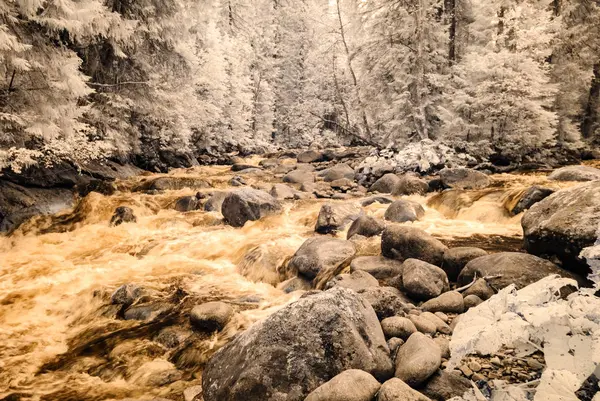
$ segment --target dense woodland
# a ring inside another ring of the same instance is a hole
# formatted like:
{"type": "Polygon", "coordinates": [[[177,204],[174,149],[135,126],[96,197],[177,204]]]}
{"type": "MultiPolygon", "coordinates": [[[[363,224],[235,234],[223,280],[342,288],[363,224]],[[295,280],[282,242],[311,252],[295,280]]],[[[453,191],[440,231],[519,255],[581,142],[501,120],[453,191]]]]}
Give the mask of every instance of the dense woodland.
{"type": "Polygon", "coordinates": [[[274,148],[357,142],[398,149],[411,142],[429,139],[452,143],[469,142],[514,156],[557,145],[574,149],[600,141],[600,2],[596,0],[322,0],[1,0],[0,5],[0,168],[19,169],[26,165],[68,160],[78,164],[100,157],[135,159],[143,166],[148,155],[217,153],[227,151],[258,152],[274,148]]]}

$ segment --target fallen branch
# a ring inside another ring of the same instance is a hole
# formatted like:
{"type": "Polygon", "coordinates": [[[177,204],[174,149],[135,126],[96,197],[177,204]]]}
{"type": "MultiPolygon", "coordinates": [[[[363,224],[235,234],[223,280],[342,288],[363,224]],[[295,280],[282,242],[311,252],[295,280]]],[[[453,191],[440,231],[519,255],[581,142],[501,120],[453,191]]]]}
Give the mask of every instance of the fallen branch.
{"type": "MultiPolygon", "coordinates": [[[[455,291],[460,292],[464,291],[473,286],[478,279],[477,274],[475,274],[473,279],[472,282],[462,287],[456,289],[455,291]]],[[[483,279],[487,281],[490,280],[503,277],[501,276],[503,275],[493,275],[489,276],[484,276],[483,279]]]]}
{"type": "Polygon", "coordinates": [[[345,133],[357,139],[365,144],[372,146],[378,149],[381,149],[381,145],[378,144],[365,138],[346,128],[340,124],[336,121],[330,120],[323,117],[315,113],[310,112],[310,114],[320,119],[326,123],[332,124],[341,129],[345,133]]]}

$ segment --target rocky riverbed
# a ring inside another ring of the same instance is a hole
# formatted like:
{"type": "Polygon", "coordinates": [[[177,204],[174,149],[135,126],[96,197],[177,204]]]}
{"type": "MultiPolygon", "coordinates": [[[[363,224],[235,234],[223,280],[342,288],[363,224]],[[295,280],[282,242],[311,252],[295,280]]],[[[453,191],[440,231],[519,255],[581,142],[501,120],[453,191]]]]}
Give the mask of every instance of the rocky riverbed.
{"type": "MultiPolygon", "coordinates": [[[[159,174],[120,170],[111,177],[94,178],[67,204],[62,195],[50,199],[47,187],[19,189],[16,180],[4,182],[0,190],[7,214],[2,216],[11,234],[0,238],[0,400],[201,400],[208,401],[319,400],[382,401],[405,400],[447,400],[475,387],[486,397],[501,381],[534,387],[547,364],[541,351],[524,354],[506,347],[491,355],[469,355],[456,367],[449,365],[451,337],[463,314],[512,284],[519,290],[552,274],[574,279],[585,287],[589,267],[579,252],[595,243],[600,219],[600,171],[591,165],[524,174],[492,174],[464,168],[449,168],[430,176],[396,172],[380,163],[368,166],[355,150],[332,152],[311,151],[269,158],[239,159],[231,166],[201,166],[159,174]],[[21,207],[5,207],[14,198],[24,200],[21,207]]],[[[575,289],[563,288],[565,297],[575,289]]]]}

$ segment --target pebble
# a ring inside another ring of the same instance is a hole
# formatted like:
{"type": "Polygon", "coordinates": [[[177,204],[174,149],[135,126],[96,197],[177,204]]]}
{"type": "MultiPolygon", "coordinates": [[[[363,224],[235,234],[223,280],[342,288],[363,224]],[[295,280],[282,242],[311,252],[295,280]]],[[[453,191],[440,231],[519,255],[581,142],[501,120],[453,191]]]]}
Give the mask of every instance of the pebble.
{"type": "Polygon", "coordinates": [[[481,371],[482,367],[481,364],[476,361],[471,361],[468,366],[473,372],[477,372],[481,371]]]}
{"type": "Polygon", "coordinates": [[[531,358],[527,360],[527,363],[529,367],[535,370],[542,370],[544,367],[544,365],[536,360],[531,358]]]}
{"type": "Polygon", "coordinates": [[[461,365],[459,368],[463,374],[467,377],[471,377],[473,375],[473,371],[466,365],[461,365]]]}
{"type": "Polygon", "coordinates": [[[496,366],[502,367],[503,365],[502,361],[496,356],[492,358],[491,357],[490,363],[496,366]]]}
{"type": "Polygon", "coordinates": [[[439,318],[446,323],[450,322],[449,321],[449,316],[442,312],[435,312],[434,314],[439,318]]]}

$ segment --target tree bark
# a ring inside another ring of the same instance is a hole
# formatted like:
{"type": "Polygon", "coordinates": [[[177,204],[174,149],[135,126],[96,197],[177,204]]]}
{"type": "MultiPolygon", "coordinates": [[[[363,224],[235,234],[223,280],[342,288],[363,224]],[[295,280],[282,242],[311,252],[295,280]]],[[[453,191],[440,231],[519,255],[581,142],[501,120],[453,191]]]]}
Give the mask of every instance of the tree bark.
{"type": "Polygon", "coordinates": [[[418,8],[415,13],[415,23],[416,27],[415,32],[416,52],[415,63],[415,87],[413,91],[415,108],[416,108],[415,127],[421,140],[429,138],[427,119],[427,112],[424,103],[423,95],[425,90],[425,80],[424,51],[423,47],[424,39],[424,29],[425,9],[424,0],[419,0],[417,6],[418,8]]]}
{"type": "Polygon", "coordinates": [[[449,26],[449,41],[448,58],[451,65],[456,61],[456,32],[457,28],[456,7],[456,0],[445,0],[445,11],[447,15],[449,26]]]}
{"type": "Polygon", "coordinates": [[[588,100],[584,115],[582,121],[581,128],[582,136],[587,139],[591,139],[594,135],[596,130],[600,129],[600,117],[599,113],[600,105],[600,61],[593,66],[593,76],[590,88],[588,100]]]}

